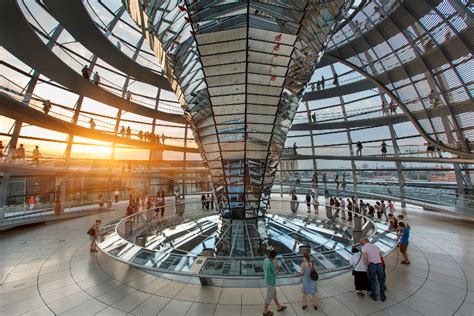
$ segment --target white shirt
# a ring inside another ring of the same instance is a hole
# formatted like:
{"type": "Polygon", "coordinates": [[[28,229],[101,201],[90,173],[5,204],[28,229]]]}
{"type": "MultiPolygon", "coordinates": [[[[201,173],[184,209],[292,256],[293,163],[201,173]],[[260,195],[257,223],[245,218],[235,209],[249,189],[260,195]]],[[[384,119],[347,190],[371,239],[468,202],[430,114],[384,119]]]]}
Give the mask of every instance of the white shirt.
{"type": "Polygon", "coordinates": [[[350,259],[350,263],[354,270],[357,271],[362,272],[366,272],[367,270],[363,259],[361,253],[355,253],[350,259]]]}
{"type": "Polygon", "coordinates": [[[117,196],[120,195],[120,191],[117,190],[113,193],[117,196]]]}
{"type": "Polygon", "coordinates": [[[380,250],[376,245],[370,243],[366,243],[362,248],[362,253],[366,255],[368,260],[369,265],[371,263],[372,263],[376,264],[381,263],[380,250]]]}

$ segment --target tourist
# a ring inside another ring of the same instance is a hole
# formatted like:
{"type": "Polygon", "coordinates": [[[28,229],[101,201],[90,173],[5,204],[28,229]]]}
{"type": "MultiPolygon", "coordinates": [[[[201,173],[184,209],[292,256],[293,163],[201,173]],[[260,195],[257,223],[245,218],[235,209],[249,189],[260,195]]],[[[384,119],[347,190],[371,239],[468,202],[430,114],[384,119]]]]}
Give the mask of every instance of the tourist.
{"type": "Polygon", "coordinates": [[[377,200],[375,207],[376,213],[377,213],[377,217],[380,221],[382,218],[382,212],[381,203],[378,201],[377,200]]]}
{"type": "Polygon", "coordinates": [[[329,209],[327,209],[327,214],[326,214],[329,219],[333,219],[336,217],[334,216],[335,200],[337,198],[335,198],[331,196],[329,200],[329,209]]]}
{"type": "Polygon", "coordinates": [[[314,189],[317,186],[318,182],[317,173],[315,172],[313,172],[312,179],[312,185],[314,189]]]}
{"type": "Polygon", "coordinates": [[[323,173],[322,180],[326,188],[327,181],[327,178],[326,173],[323,173]]]}
{"type": "Polygon", "coordinates": [[[381,144],[381,153],[382,157],[386,157],[387,151],[387,146],[384,140],[381,144]]]}
{"type": "Polygon", "coordinates": [[[277,264],[276,259],[276,250],[271,250],[268,254],[268,258],[265,258],[263,265],[264,272],[265,282],[267,286],[264,309],[263,314],[265,316],[270,316],[274,314],[269,309],[269,305],[273,299],[277,307],[278,312],[284,311],[287,307],[280,304],[277,297],[276,284],[276,274],[280,269],[277,264]]]}
{"type": "Polygon", "coordinates": [[[345,208],[346,205],[343,197],[340,197],[339,200],[341,215],[342,218],[345,219],[346,219],[345,208]]]}
{"type": "Polygon", "coordinates": [[[314,309],[316,310],[318,309],[317,302],[317,288],[316,284],[317,274],[316,265],[312,262],[309,254],[307,252],[303,253],[304,259],[301,265],[300,269],[302,277],[302,282],[303,304],[302,309],[305,310],[307,309],[307,296],[311,294],[314,309]]]}
{"type": "Polygon", "coordinates": [[[126,93],[126,99],[127,101],[131,101],[132,97],[132,95],[131,91],[127,90],[126,93]]]}
{"type": "Polygon", "coordinates": [[[357,148],[356,152],[356,156],[362,156],[362,152],[363,146],[361,142],[359,140],[356,144],[356,148],[357,148]]]}
{"type": "Polygon", "coordinates": [[[89,125],[90,125],[90,129],[95,129],[96,125],[95,120],[94,122],[93,118],[90,118],[89,125]]]}
{"type": "Polygon", "coordinates": [[[161,217],[165,216],[164,215],[165,209],[165,197],[164,190],[162,190],[160,197],[159,204],[160,208],[159,209],[161,217]]]}
{"type": "Polygon", "coordinates": [[[293,215],[296,215],[297,210],[299,205],[296,193],[292,190],[290,193],[290,210],[292,211],[293,215]]]}
{"type": "Polygon", "coordinates": [[[325,88],[325,80],[324,76],[321,76],[321,82],[320,80],[321,83],[321,87],[323,91],[325,88]]]}
{"type": "Polygon", "coordinates": [[[163,146],[165,143],[166,137],[164,133],[162,133],[161,138],[163,146]]]}
{"type": "Polygon", "coordinates": [[[382,100],[382,102],[381,107],[383,116],[386,116],[388,113],[388,108],[387,104],[385,100],[382,100]]]}
{"type": "Polygon", "coordinates": [[[429,143],[424,143],[427,145],[426,149],[426,153],[427,157],[435,157],[435,147],[429,143]]]}
{"type": "Polygon", "coordinates": [[[370,286],[367,271],[367,269],[361,254],[356,247],[352,247],[352,256],[350,259],[350,263],[353,269],[352,274],[354,277],[354,282],[356,291],[359,296],[364,296],[363,290],[370,291],[370,286]]]}
{"type": "Polygon", "coordinates": [[[129,125],[126,130],[126,137],[127,139],[131,139],[131,129],[129,125]]]}
{"type": "Polygon", "coordinates": [[[154,199],[153,200],[153,209],[155,214],[154,217],[158,217],[160,209],[159,210],[160,206],[160,197],[159,193],[157,193],[157,197],[154,199]]]}
{"type": "Polygon", "coordinates": [[[352,221],[353,213],[354,209],[354,205],[352,200],[348,198],[347,201],[348,218],[348,221],[352,221]]]}
{"type": "Polygon", "coordinates": [[[375,210],[374,206],[373,206],[369,203],[367,203],[366,205],[368,212],[368,214],[367,212],[369,218],[373,219],[375,214],[375,210]]]}
{"type": "Polygon", "coordinates": [[[89,80],[90,76],[89,69],[87,65],[86,65],[82,68],[81,73],[82,71],[82,75],[85,79],[89,80]]]}
{"type": "Polygon", "coordinates": [[[97,219],[93,225],[89,229],[87,233],[89,236],[89,240],[91,241],[90,246],[90,252],[98,252],[97,247],[97,242],[100,232],[100,228],[101,220],[97,219]]]}
{"type": "Polygon", "coordinates": [[[99,75],[97,71],[96,71],[93,76],[92,82],[96,85],[99,85],[101,81],[100,75],[99,75]]]}
{"type": "Polygon", "coordinates": [[[138,134],[138,137],[140,141],[142,141],[144,136],[144,134],[142,130],[140,130],[138,134]]]}
{"type": "Polygon", "coordinates": [[[334,198],[334,207],[335,211],[333,215],[334,218],[339,218],[340,207],[340,203],[338,198],[336,198],[338,197],[334,198]]]}
{"type": "Polygon", "coordinates": [[[362,199],[360,199],[359,202],[359,206],[360,214],[364,216],[368,215],[367,214],[367,209],[366,205],[362,199]]]}
{"type": "Polygon", "coordinates": [[[307,212],[310,213],[311,211],[311,196],[309,192],[308,192],[305,197],[305,201],[307,206],[307,212]]]}
{"type": "Polygon", "coordinates": [[[339,180],[339,175],[337,174],[336,173],[335,180],[334,180],[336,185],[336,189],[338,192],[339,188],[339,183],[340,185],[339,180]]]}
{"type": "Polygon", "coordinates": [[[39,150],[39,146],[35,146],[35,148],[32,153],[33,158],[32,161],[36,166],[39,166],[40,163],[39,158],[43,157],[42,156],[41,152],[39,150]]]}
{"type": "Polygon", "coordinates": [[[203,193],[201,196],[201,209],[205,209],[206,207],[206,195],[203,193]]]}
{"type": "Polygon", "coordinates": [[[30,196],[30,198],[29,198],[27,203],[29,207],[30,211],[31,210],[33,209],[35,205],[35,201],[34,196],[30,196]]]}
{"type": "Polygon", "coordinates": [[[398,226],[401,231],[401,237],[399,243],[399,248],[404,260],[400,263],[408,265],[410,264],[407,253],[407,248],[409,243],[410,231],[409,227],[407,227],[403,221],[402,221],[398,223],[398,226]]]}
{"type": "Polygon", "coordinates": [[[20,162],[24,161],[26,159],[26,155],[24,145],[22,144],[20,144],[20,147],[15,150],[16,159],[20,162]]]}
{"type": "Polygon", "coordinates": [[[114,192],[114,197],[115,203],[118,203],[119,201],[120,192],[118,187],[117,186],[114,192]]]}
{"type": "Polygon", "coordinates": [[[295,185],[298,186],[300,185],[300,177],[299,172],[296,172],[295,175],[295,185]]]}
{"type": "Polygon", "coordinates": [[[364,261],[365,265],[367,266],[368,276],[370,284],[371,292],[370,296],[373,300],[377,301],[377,282],[379,289],[381,301],[386,301],[385,292],[385,280],[381,257],[380,250],[376,245],[369,243],[368,238],[364,238],[360,241],[362,245],[362,254],[364,261]]]}
{"type": "Polygon", "coordinates": [[[44,101],[43,102],[43,112],[47,115],[48,115],[52,107],[51,105],[51,101],[50,100],[46,100],[44,101]]]}
{"type": "Polygon", "coordinates": [[[347,186],[346,177],[344,173],[343,175],[342,182],[341,186],[342,184],[342,190],[345,191],[347,186]]]}
{"type": "Polygon", "coordinates": [[[384,200],[381,200],[380,206],[382,214],[384,215],[386,221],[388,221],[387,210],[387,208],[385,204],[384,200]]]}
{"type": "Polygon", "coordinates": [[[103,209],[104,205],[104,201],[103,196],[102,194],[99,194],[98,201],[99,207],[99,211],[103,209]]]}
{"type": "Polygon", "coordinates": [[[393,202],[390,200],[388,200],[387,203],[387,208],[389,212],[389,214],[392,214],[393,215],[395,211],[395,207],[393,202]]]}
{"type": "Polygon", "coordinates": [[[209,210],[210,208],[210,197],[208,193],[206,196],[206,209],[209,210]]]}
{"type": "Polygon", "coordinates": [[[320,91],[321,89],[321,82],[319,79],[317,82],[317,91],[320,91]]]}
{"type": "Polygon", "coordinates": [[[297,147],[296,142],[294,142],[293,147],[293,154],[296,155],[297,155],[297,147]]]}
{"type": "Polygon", "coordinates": [[[319,202],[317,197],[315,193],[312,193],[313,205],[315,213],[315,214],[319,213],[319,202]]]}
{"type": "Polygon", "coordinates": [[[316,112],[314,111],[311,116],[313,123],[316,123],[316,112]]]}
{"type": "Polygon", "coordinates": [[[334,72],[333,83],[334,86],[339,86],[338,75],[336,72],[334,72]]]}
{"type": "Polygon", "coordinates": [[[392,99],[390,102],[389,108],[390,106],[390,111],[391,115],[395,115],[396,113],[397,106],[396,102],[392,99]]]}
{"type": "Polygon", "coordinates": [[[389,225],[391,229],[396,230],[398,229],[398,222],[394,215],[392,214],[388,214],[389,222],[388,220],[389,224],[389,225]]]}
{"type": "Polygon", "coordinates": [[[123,139],[125,136],[125,128],[123,125],[120,130],[120,134],[123,139]]]}

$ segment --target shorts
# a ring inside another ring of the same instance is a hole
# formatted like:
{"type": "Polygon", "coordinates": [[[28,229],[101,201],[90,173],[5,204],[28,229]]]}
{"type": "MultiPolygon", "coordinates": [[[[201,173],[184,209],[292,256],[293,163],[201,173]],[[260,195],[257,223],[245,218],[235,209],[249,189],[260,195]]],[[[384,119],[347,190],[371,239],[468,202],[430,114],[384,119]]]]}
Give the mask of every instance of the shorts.
{"type": "Polygon", "coordinates": [[[96,240],[96,236],[90,235],[89,236],[89,240],[91,241],[96,240]]]}
{"type": "Polygon", "coordinates": [[[401,243],[400,242],[399,247],[401,253],[406,253],[408,245],[409,244],[401,243]]]}
{"type": "Polygon", "coordinates": [[[272,300],[277,298],[277,294],[275,285],[268,285],[267,290],[265,301],[266,304],[270,305],[272,301],[272,300]]]}

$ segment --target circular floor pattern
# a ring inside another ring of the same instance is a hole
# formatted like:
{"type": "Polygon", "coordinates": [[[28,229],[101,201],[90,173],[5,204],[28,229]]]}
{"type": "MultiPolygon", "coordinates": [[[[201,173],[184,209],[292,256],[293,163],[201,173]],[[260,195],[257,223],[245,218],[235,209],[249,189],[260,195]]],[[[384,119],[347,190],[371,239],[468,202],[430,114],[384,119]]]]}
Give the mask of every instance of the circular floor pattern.
{"type": "MultiPolygon", "coordinates": [[[[111,259],[102,254],[94,255],[89,254],[86,231],[97,215],[46,225],[11,230],[0,234],[0,267],[0,314],[5,315],[158,315],[261,315],[262,309],[264,288],[237,288],[203,287],[154,276],[111,259]]],[[[474,305],[474,223],[447,215],[411,209],[406,212],[412,228],[412,237],[409,248],[411,266],[400,265],[398,253],[394,252],[386,258],[387,270],[387,302],[382,302],[360,297],[354,293],[352,276],[350,272],[318,282],[319,312],[301,310],[301,293],[298,285],[278,286],[279,297],[289,308],[281,315],[313,315],[317,314],[338,315],[473,315],[474,305]]],[[[125,211],[121,210],[99,215],[106,223],[125,211]]]]}

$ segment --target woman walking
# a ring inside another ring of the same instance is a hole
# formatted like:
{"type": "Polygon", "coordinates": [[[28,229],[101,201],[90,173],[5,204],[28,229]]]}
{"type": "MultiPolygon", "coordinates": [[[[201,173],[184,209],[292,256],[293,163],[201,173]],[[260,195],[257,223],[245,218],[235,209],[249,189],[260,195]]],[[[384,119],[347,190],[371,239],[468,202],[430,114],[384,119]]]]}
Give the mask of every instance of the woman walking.
{"type": "Polygon", "coordinates": [[[311,260],[309,253],[304,253],[304,260],[301,265],[301,274],[303,277],[302,281],[303,303],[303,310],[307,310],[307,296],[310,295],[312,296],[313,306],[316,311],[318,309],[317,302],[317,298],[316,294],[317,292],[316,281],[311,277],[312,271],[316,272],[316,268],[315,264],[311,260]]]}
{"type": "Polygon", "coordinates": [[[359,296],[364,296],[363,290],[369,291],[370,289],[369,281],[366,267],[363,259],[361,254],[357,248],[353,246],[352,251],[353,255],[350,259],[350,263],[353,268],[352,275],[353,273],[354,279],[355,288],[359,296]]]}

